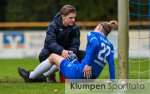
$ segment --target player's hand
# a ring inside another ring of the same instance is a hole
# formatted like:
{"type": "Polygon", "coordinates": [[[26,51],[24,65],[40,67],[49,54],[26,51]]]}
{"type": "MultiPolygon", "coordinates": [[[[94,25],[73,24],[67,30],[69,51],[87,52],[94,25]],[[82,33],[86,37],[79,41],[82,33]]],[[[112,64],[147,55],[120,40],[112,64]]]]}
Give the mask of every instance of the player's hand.
{"type": "Polygon", "coordinates": [[[83,70],[84,76],[84,77],[88,79],[92,76],[92,67],[87,65],[86,64],[83,70]]]}
{"type": "Polygon", "coordinates": [[[62,57],[66,58],[68,61],[70,57],[69,55],[69,52],[73,52],[68,50],[63,50],[62,53],[62,57]]]}

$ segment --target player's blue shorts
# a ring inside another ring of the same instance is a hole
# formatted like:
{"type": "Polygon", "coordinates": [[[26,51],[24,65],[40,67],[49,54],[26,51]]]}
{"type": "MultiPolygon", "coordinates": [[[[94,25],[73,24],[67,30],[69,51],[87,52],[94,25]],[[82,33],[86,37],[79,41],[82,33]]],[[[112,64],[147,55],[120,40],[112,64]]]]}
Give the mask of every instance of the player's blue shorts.
{"type": "Polygon", "coordinates": [[[62,75],[68,79],[83,79],[84,77],[82,72],[83,68],[80,63],[80,62],[76,60],[75,63],[73,63],[65,59],[63,60],[62,61],[60,65],[60,71],[62,75]]]}

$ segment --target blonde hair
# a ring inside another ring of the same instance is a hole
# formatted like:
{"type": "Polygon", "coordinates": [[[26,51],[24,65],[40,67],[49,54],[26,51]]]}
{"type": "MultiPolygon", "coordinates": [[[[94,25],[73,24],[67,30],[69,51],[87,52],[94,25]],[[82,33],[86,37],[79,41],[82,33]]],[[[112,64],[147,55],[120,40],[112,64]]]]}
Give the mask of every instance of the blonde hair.
{"type": "Polygon", "coordinates": [[[118,24],[116,20],[112,20],[108,22],[102,22],[101,24],[105,31],[105,34],[108,35],[111,31],[113,29],[117,28],[118,24]]]}

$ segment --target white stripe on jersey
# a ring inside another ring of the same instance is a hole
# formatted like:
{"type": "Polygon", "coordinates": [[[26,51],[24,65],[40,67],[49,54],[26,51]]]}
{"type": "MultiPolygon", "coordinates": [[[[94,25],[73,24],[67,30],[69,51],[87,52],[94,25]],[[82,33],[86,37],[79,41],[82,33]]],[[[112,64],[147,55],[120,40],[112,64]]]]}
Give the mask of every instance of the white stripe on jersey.
{"type": "Polygon", "coordinates": [[[93,39],[97,39],[98,38],[94,37],[90,40],[90,44],[91,43],[93,39]]]}

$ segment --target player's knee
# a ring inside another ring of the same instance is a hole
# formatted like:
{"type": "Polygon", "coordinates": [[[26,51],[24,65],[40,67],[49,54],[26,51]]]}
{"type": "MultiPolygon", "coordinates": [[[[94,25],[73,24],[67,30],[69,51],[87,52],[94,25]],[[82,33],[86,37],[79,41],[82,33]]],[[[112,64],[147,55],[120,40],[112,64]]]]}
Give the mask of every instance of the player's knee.
{"type": "Polygon", "coordinates": [[[52,62],[53,62],[56,56],[57,55],[53,53],[49,56],[49,60],[52,62]]]}

